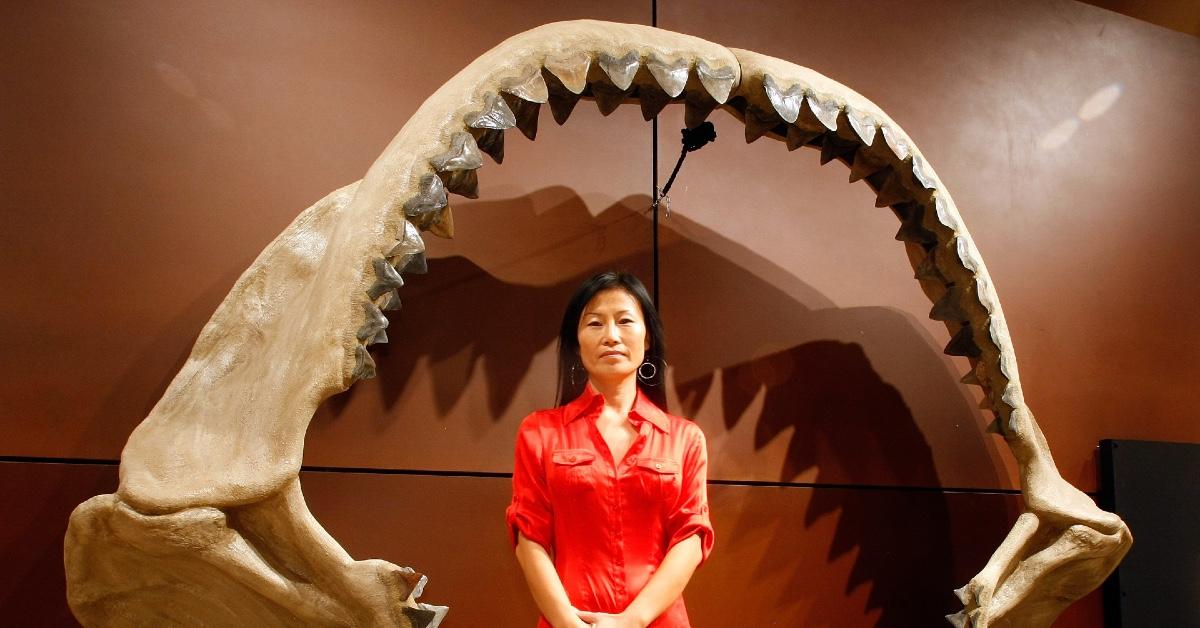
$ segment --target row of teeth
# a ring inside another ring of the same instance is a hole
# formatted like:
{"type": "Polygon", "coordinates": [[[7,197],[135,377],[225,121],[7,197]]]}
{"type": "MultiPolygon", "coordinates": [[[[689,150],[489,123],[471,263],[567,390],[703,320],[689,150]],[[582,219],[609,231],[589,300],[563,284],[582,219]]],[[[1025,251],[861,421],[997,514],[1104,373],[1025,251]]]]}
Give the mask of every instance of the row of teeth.
{"type": "Polygon", "coordinates": [[[947,191],[906,134],[869,101],[809,70],[743,51],[733,51],[739,66],[711,64],[703,59],[669,59],[633,51],[623,55],[579,52],[543,58],[517,73],[493,82],[499,90],[477,94],[457,130],[452,128],[443,151],[430,158],[415,193],[402,205],[405,218],[393,249],[371,263],[375,279],[367,292],[364,321],[358,333],[354,378],[372,378],[376,368],[366,346],[387,341],[384,311],[398,308],[402,274],[427,270],[420,230],[452,238],[453,225],[447,192],[476,199],[484,152],[500,163],[504,155],[504,131],[515,128],[534,140],[541,105],[548,104],[555,120],[563,125],[580,99],[592,99],[605,116],[625,102],[638,101],[647,121],[672,102],[683,102],[687,126],[697,125],[720,106],[744,122],[747,143],[765,136],[785,142],[789,151],[804,146],[820,149],[822,164],[837,159],[850,166],[849,181],[864,181],[877,193],[876,207],[890,207],[901,221],[895,238],[910,248],[918,281],[934,303],[929,316],[945,323],[952,337],[943,352],[969,358],[971,369],[961,381],[982,387],[985,395],[980,407],[997,413],[989,431],[1010,435],[1018,422],[1010,417],[1014,408],[1025,412],[1006,324],[986,269],[947,191]]]}

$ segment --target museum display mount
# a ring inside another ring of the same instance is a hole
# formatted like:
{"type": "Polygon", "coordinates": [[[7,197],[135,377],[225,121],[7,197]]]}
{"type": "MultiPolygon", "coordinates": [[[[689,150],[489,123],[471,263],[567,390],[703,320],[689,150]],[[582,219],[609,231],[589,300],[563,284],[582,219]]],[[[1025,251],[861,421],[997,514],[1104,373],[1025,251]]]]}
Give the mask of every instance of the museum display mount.
{"type": "Polygon", "coordinates": [[[1133,539],[1121,518],[1098,508],[1089,497],[1061,478],[1040,428],[1024,400],[1008,327],[989,273],[948,191],[916,145],[890,117],[863,96],[811,70],[782,60],[651,27],[590,21],[552,23],[512,37],[472,62],[425,101],[360,181],[335,191],[299,215],[247,269],[203,329],[187,361],[153,409],[131,435],[122,454],[118,492],[89,499],[73,512],[64,548],[69,603],[83,625],[201,624],[436,626],[447,608],[418,602],[426,576],[381,560],[355,561],[309,513],[298,481],[305,431],[318,405],[376,371],[368,347],[388,341],[386,311],[399,309],[403,275],[427,270],[421,231],[451,238],[454,228],[448,193],[475,198],[484,154],[503,160],[505,130],[516,128],[533,140],[543,104],[563,124],[580,99],[592,99],[606,116],[622,104],[637,103],[648,121],[670,103],[682,103],[689,128],[720,107],[744,122],[747,142],[764,137],[819,151],[822,164],[837,159],[850,166],[850,181],[865,181],[901,222],[895,239],[903,241],[920,287],[933,303],[929,317],[946,324],[950,338],[944,352],[970,361],[963,383],[980,387],[995,420],[988,429],[1004,438],[1018,463],[1025,511],[983,569],[957,593],[965,608],[947,619],[956,626],[1049,626],[1067,605],[1098,586],[1127,552],[1133,539]]]}

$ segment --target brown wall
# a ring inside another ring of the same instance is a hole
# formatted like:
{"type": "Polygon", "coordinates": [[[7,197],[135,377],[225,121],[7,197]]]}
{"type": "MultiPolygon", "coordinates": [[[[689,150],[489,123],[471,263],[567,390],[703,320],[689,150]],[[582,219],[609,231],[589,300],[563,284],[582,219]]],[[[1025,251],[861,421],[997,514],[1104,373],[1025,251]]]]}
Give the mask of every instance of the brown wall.
{"type": "MultiPolygon", "coordinates": [[[[297,212],[329,191],[358,178],[423,99],[466,63],[507,36],[544,22],[581,17],[649,23],[646,2],[572,3],[259,3],[243,6],[63,2],[0,6],[0,127],[4,212],[0,258],[0,456],[112,459],[186,357],[195,336],[238,275],[297,212]]],[[[909,625],[927,613],[953,611],[949,591],[976,572],[1018,511],[1013,466],[1000,440],[984,434],[975,391],[957,384],[966,364],[941,354],[946,330],[925,318],[930,306],[911,276],[889,212],[876,209],[866,186],[847,186],[844,167],[766,140],[745,146],[738,122],[717,112],[718,143],[690,157],[672,194],[674,214],[663,225],[661,297],[672,351],[669,393],[673,410],[695,417],[708,436],[715,480],[812,483],[808,488],[713,486],[720,545],[688,594],[698,626],[713,625],[736,605],[805,625],[909,625]],[[901,560],[882,560],[885,541],[904,546],[915,521],[928,522],[901,560]],[[936,568],[912,582],[911,567],[931,556],[936,568]]],[[[1102,437],[1200,442],[1185,383],[1200,380],[1199,279],[1200,189],[1190,153],[1200,125],[1191,112],[1200,89],[1200,40],[1074,2],[797,3],[781,1],[748,4],[658,2],[659,25],[811,66],[872,99],[908,130],[950,188],[992,273],[1012,330],[1028,401],[1039,418],[1066,478],[1089,491],[1096,490],[1095,445],[1102,437]],[[1115,94],[1115,103],[1095,116],[1096,102],[1115,94]]],[[[457,239],[430,242],[430,275],[409,280],[389,344],[377,353],[380,375],[323,405],[308,432],[307,465],[450,471],[462,478],[309,474],[304,483],[318,516],[356,557],[378,556],[430,572],[429,600],[453,605],[450,625],[467,625],[494,601],[471,597],[466,557],[503,575],[510,625],[526,625],[530,608],[498,531],[506,482],[470,474],[509,471],[515,426],[529,410],[552,403],[553,335],[564,299],[583,276],[617,264],[649,277],[650,127],[632,106],[605,117],[582,102],[564,129],[544,115],[536,145],[510,133],[505,163],[483,168],[480,200],[456,202],[457,239]],[[401,498],[364,501],[375,481],[380,495],[434,487],[462,497],[414,525],[401,498]],[[427,526],[437,543],[405,544],[395,525],[427,526]]],[[[34,512],[65,513],[98,488],[91,467],[19,466],[34,512]]],[[[61,545],[61,531],[8,521],[3,554],[61,545]]],[[[660,117],[660,173],[674,165],[682,112],[670,107],[660,117]]],[[[1059,623],[1095,626],[1095,598],[1059,623]]],[[[5,584],[0,599],[31,603],[19,585],[5,584]]],[[[41,567],[30,582],[62,577],[41,567]]]]}

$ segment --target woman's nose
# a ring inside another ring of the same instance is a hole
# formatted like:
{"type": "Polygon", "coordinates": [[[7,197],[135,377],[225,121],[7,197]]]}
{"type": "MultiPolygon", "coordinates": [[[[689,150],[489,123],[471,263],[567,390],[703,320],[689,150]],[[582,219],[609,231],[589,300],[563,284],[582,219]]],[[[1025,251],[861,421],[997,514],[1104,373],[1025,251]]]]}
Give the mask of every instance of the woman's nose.
{"type": "Polygon", "coordinates": [[[614,344],[619,341],[619,334],[616,325],[609,324],[604,326],[603,341],[607,344],[614,344]]]}

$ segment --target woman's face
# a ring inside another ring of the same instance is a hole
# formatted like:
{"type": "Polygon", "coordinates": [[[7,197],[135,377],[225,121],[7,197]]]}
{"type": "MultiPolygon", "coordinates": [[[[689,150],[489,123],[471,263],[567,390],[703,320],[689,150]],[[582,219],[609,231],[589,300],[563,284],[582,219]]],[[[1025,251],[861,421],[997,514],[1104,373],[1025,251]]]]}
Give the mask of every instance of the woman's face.
{"type": "Polygon", "coordinates": [[[581,315],[577,332],[583,366],[591,378],[603,380],[623,379],[633,374],[643,361],[649,342],[641,308],[633,296],[621,288],[612,288],[597,293],[586,305],[581,315]]]}

